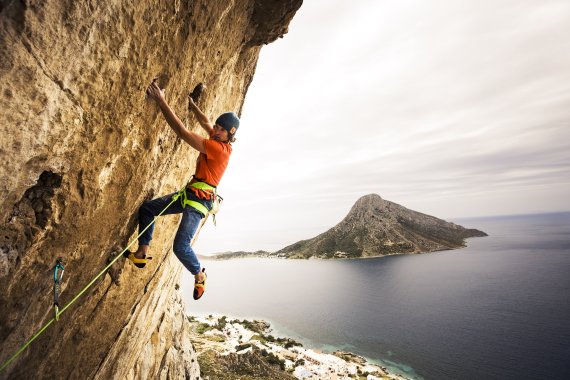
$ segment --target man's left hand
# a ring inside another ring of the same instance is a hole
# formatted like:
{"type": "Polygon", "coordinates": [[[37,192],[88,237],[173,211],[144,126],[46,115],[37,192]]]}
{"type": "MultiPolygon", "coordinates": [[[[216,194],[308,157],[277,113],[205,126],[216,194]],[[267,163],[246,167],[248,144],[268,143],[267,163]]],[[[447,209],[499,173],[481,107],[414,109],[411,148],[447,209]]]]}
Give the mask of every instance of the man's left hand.
{"type": "Polygon", "coordinates": [[[160,88],[156,82],[157,82],[158,78],[154,78],[150,85],[148,87],[146,91],[146,94],[148,98],[154,100],[156,103],[160,100],[164,100],[164,90],[160,88]]]}

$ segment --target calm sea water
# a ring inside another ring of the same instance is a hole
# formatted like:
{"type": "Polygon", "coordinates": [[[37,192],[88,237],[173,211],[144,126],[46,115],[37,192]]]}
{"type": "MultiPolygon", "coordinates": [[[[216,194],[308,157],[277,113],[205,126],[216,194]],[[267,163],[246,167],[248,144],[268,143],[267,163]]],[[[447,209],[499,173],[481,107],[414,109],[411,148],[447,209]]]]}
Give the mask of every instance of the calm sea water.
{"type": "Polygon", "coordinates": [[[259,318],[269,320],[280,334],[296,337],[308,345],[327,350],[344,349],[383,363],[410,377],[432,379],[570,379],[570,213],[461,220],[455,222],[487,232],[490,237],[469,239],[465,249],[418,255],[405,255],[371,259],[342,261],[253,259],[204,262],[209,278],[207,291],[203,299],[197,302],[192,300],[190,276],[185,277],[183,286],[189,312],[196,315],[223,314],[236,317],[259,318]]]}

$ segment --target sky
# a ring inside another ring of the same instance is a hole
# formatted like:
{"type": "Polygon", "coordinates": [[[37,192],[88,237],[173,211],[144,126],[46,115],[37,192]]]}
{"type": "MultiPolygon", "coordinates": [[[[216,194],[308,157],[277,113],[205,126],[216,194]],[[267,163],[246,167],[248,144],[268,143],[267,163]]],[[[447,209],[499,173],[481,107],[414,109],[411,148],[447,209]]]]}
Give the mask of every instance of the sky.
{"type": "Polygon", "coordinates": [[[407,208],[448,220],[468,217],[570,211],[570,2],[566,0],[507,0],[485,1],[443,0],[306,0],[293,19],[284,38],[262,48],[255,76],[245,99],[240,125],[229,166],[218,189],[224,200],[215,228],[208,220],[194,248],[201,254],[235,251],[277,250],[302,239],[309,239],[339,223],[359,197],[373,193],[407,208]]]}

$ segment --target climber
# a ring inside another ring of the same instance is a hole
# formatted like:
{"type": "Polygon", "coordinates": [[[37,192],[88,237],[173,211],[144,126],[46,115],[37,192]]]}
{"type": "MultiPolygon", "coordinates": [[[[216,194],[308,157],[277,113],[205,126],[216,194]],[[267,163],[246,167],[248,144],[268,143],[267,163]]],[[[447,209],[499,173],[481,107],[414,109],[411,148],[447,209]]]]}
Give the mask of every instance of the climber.
{"type": "MultiPolygon", "coordinates": [[[[199,152],[194,175],[182,191],[184,196],[182,202],[172,203],[163,215],[182,213],[182,218],[176,234],[173,246],[174,253],[181,262],[194,276],[195,280],[193,297],[197,300],[202,296],[205,290],[206,274],[190,244],[202,219],[207,215],[213,204],[216,189],[226,169],[232,150],[231,143],[235,141],[234,136],[239,126],[239,118],[232,112],[223,113],[216,119],[215,124],[211,123],[207,116],[198,108],[197,104],[202,88],[198,86],[188,97],[188,108],[194,114],[202,128],[207,132],[209,138],[204,138],[198,134],[187,129],[165,100],[164,90],[160,89],[155,78],[148,87],[146,91],[147,97],[158,105],[165,119],[169,125],[181,139],[199,152]]],[[[152,222],[154,218],[169,204],[177,193],[173,193],[150,201],[145,201],[139,209],[139,232],[152,222]]],[[[139,244],[136,252],[128,252],[128,257],[137,267],[142,268],[146,265],[148,259],[147,255],[154,228],[153,223],[138,239],[139,244]]]]}

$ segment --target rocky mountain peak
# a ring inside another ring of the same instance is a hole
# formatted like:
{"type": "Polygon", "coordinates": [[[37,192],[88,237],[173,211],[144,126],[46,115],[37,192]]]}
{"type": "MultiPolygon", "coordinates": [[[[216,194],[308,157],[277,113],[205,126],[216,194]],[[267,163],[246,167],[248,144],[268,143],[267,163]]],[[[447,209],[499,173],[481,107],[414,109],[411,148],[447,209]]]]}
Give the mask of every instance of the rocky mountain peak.
{"type": "Polygon", "coordinates": [[[380,256],[389,254],[408,253],[417,253],[458,248],[465,246],[465,238],[477,236],[487,236],[484,232],[466,228],[444,220],[408,209],[400,205],[383,199],[378,194],[369,194],[358,199],[344,219],[331,229],[311,239],[301,241],[284,248],[276,253],[289,257],[309,257],[338,258],[380,256]]]}
{"type": "Polygon", "coordinates": [[[387,202],[382,199],[378,194],[369,194],[364,196],[363,196],[357,200],[351,209],[349,215],[354,213],[359,214],[367,212],[372,212],[376,209],[381,210],[387,206],[387,202]]]}

